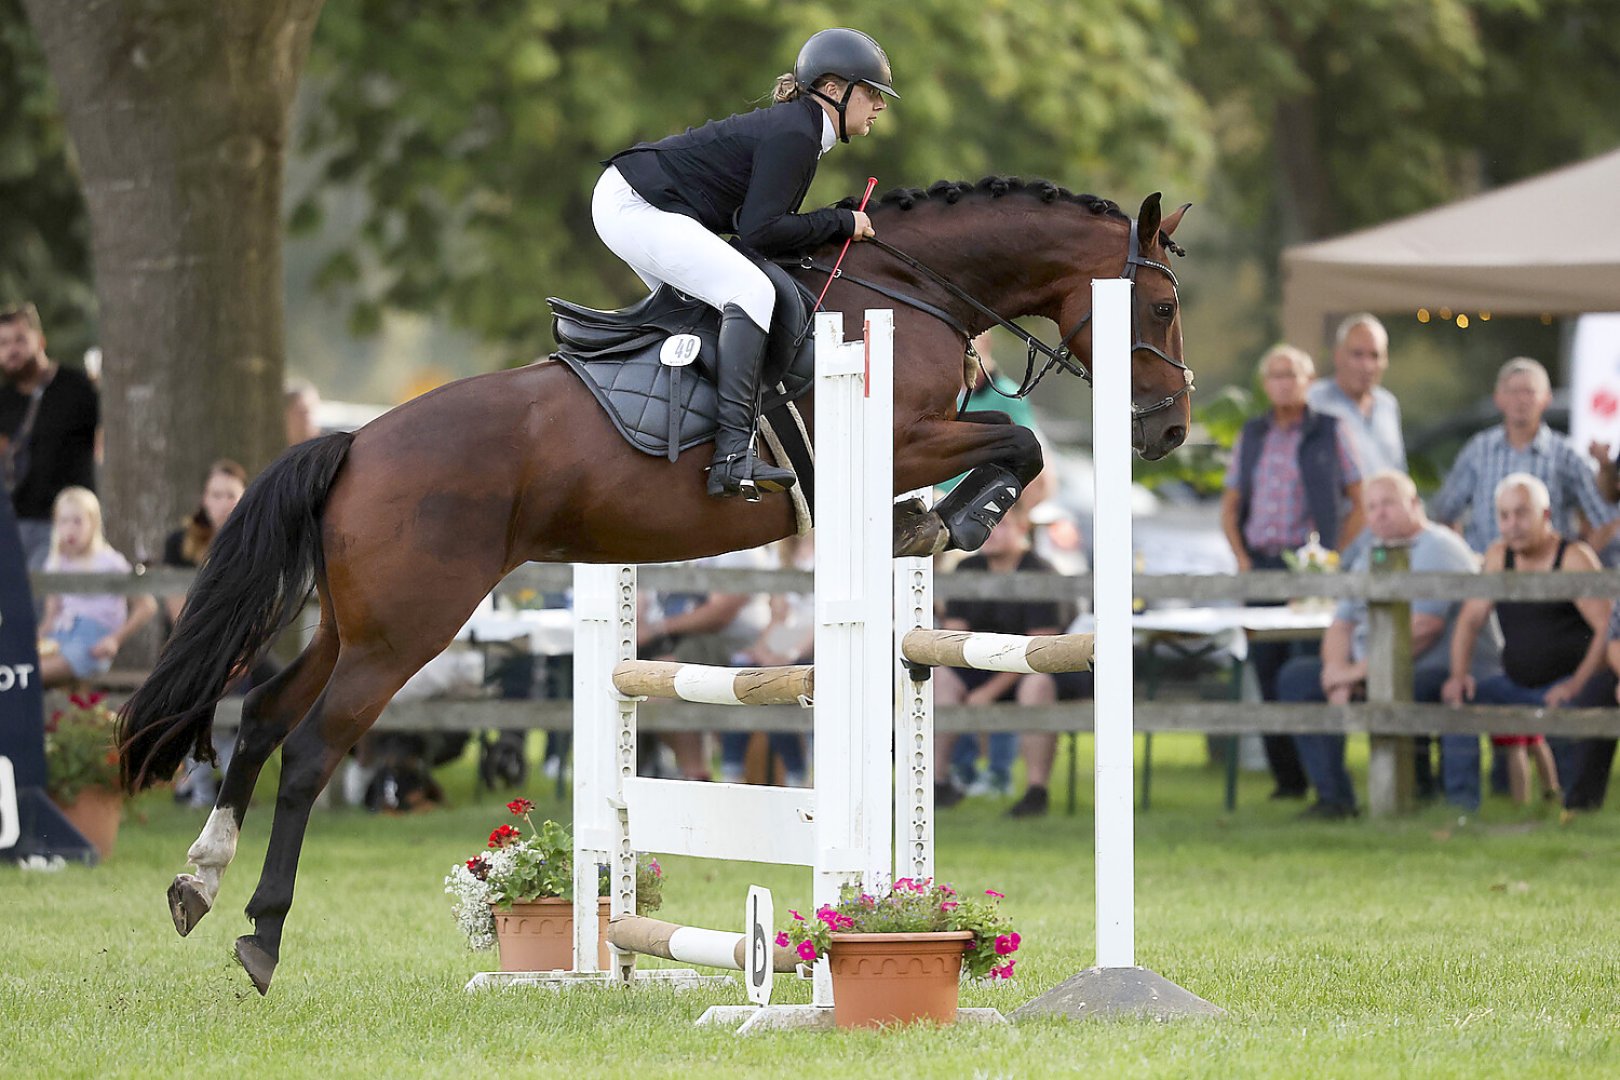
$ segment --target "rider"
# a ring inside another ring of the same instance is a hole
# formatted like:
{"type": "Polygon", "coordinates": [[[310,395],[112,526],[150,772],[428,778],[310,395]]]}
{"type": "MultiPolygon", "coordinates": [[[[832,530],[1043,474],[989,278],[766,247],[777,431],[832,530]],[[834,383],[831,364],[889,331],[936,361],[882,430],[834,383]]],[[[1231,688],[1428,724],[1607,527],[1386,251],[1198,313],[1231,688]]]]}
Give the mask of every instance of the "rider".
{"type": "Polygon", "coordinates": [[[772,105],[624,150],[609,159],[593,194],[592,217],[600,238],[653,289],[664,283],[721,311],[717,364],[719,428],[707,488],[711,497],[783,491],[795,482],[792,472],[756,461],[753,450],[759,399],[758,384],[776,294],[765,273],[715,234],[734,234],[745,248],[766,256],[801,252],[840,238],[865,239],[875,234],[864,212],[830,208],[798,213],[822,154],[853,134],[865,135],[893,92],[887,55],[872,38],[854,29],[826,29],[810,37],[799,52],[793,71],[776,79],[772,105]]]}

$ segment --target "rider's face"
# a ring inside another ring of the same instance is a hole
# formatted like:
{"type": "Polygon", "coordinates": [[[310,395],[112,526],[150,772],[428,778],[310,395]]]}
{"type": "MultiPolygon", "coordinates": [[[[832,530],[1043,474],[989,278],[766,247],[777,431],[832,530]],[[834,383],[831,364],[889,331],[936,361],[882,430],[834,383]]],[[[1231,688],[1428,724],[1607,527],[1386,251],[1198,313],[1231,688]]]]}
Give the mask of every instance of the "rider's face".
{"type": "Polygon", "coordinates": [[[846,110],[846,131],[851,136],[870,134],[875,117],[887,107],[881,92],[864,84],[856,84],[850,97],[846,110]]]}

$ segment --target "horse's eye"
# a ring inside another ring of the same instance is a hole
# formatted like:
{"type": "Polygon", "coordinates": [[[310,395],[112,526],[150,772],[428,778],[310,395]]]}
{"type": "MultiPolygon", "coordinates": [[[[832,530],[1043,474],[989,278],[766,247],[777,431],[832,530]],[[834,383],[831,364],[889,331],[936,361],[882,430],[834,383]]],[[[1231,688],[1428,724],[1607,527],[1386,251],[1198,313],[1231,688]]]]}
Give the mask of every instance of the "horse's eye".
{"type": "Polygon", "coordinates": [[[1175,305],[1168,302],[1153,304],[1154,314],[1159,318],[1167,321],[1172,318],[1175,312],[1175,305]]]}

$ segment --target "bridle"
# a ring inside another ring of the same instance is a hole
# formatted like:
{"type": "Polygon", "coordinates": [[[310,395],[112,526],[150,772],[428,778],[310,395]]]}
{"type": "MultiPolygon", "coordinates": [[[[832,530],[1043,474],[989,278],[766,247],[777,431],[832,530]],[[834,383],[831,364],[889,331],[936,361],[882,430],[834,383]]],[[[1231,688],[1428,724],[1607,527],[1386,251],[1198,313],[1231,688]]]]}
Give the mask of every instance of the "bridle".
{"type": "MultiPolygon", "coordinates": [[[[1094,314],[1089,310],[1053,348],[983,303],[925,264],[874,236],[867,243],[923,275],[946,292],[1023,340],[1028,347],[1025,375],[1017,390],[1009,393],[996,386],[972,344],[973,334],[948,311],[891,287],[854,276],[806,257],[797,263],[802,268],[827,273],[910,306],[943,321],[964,337],[968,354],[976,361],[985,377],[985,384],[998,395],[1010,398],[1026,398],[1054,367],[1060,367],[1091,384],[1091,373],[1070,350],[1070,343],[1090,322],[1094,314]],[[1046,362],[1036,371],[1036,356],[1045,356],[1046,362]]],[[[1146,340],[1140,333],[1137,306],[1132,302],[1132,355],[1145,350],[1184,373],[1184,386],[1161,400],[1145,406],[1132,403],[1133,429],[1149,417],[1170,408],[1194,391],[1194,373],[1183,363],[1146,340]]],[[[1134,282],[1141,267],[1162,272],[1169,280],[1179,303],[1179,283],[1170,265],[1146,258],[1140,253],[1138,223],[1132,219],[1122,279],[1134,282]]]]}

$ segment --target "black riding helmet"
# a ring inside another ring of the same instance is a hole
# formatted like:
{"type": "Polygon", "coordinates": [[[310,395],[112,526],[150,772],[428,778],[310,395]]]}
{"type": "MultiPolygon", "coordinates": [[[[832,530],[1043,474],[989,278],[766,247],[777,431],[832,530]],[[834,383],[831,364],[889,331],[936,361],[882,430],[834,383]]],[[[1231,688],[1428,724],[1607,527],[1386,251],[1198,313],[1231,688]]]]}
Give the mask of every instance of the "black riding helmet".
{"type": "Polygon", "coordinates": [[[821,31],[811,36],[800,50],[794,68],[794,77],[807,92],[832,104],[839,114],[839,139],[847,144],[846,108],[855,84],[864,83],[897,100],[899,96],[892,87],[892,74],[886,53],[870,36],[853,29],[835,28],[821,31]],[[815,80],[831,74],[848,82],[841,100],[836,100],[813,88],[815,80]]]}

